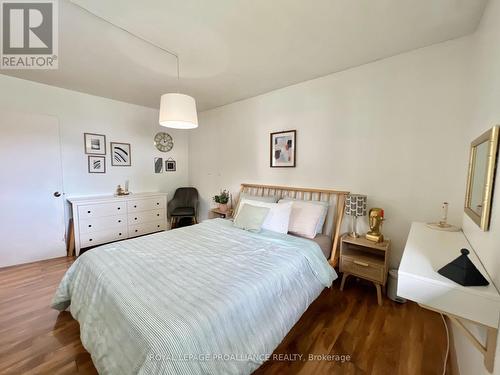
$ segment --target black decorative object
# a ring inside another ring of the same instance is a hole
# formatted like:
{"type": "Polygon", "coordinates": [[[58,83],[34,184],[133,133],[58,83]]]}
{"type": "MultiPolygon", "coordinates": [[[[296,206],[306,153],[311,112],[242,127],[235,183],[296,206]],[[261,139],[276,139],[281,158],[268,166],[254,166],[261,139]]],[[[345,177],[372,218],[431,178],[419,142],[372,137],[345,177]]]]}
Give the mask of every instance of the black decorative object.
{"type": "Polygon", "coordinates": [[[438,273],[459,284],[465,286],[484,286],[489,285],[489,283],[480,272],[468,257],[469,250],[463,248],[461,251],[461,255],[437,271],[438,273]]]}

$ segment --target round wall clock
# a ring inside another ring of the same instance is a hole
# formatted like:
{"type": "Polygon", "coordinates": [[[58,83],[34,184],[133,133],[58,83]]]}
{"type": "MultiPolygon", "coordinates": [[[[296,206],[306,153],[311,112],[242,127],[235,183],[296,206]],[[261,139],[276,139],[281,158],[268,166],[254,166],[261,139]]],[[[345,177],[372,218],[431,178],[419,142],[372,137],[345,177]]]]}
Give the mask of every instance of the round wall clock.
{"type": "Polygon", "coordinates": [[[154,143],[157,149],[162,152],[166,152],[170,151],[173,147],[174,143],[172,138],[168,133],[162,132],[160,132],[155,135],[154,139],[154,143]]]}

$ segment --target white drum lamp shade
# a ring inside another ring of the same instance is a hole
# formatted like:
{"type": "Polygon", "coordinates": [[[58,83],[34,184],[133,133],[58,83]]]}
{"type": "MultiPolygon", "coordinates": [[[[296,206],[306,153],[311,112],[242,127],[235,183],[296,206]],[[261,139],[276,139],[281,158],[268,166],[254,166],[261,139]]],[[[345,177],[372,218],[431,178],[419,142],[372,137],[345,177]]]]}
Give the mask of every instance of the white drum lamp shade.
{"type": "Polygon", "coordinates": [[[159,115],[159,121],[160,125],[171,128],[182,129],[192,129],[198,127],[198,121],[195,98],[184,94],[176,93],[168,93],[161,96],[160,110],[159,115]]]}

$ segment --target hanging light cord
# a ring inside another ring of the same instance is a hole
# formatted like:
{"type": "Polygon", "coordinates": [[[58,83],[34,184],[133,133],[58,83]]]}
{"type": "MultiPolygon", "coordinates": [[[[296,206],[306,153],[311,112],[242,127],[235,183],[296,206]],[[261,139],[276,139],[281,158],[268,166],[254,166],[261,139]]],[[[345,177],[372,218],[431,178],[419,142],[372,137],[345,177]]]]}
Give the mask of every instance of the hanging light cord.
{"type": "Polygon", "coordinates": [[[440,314],[445,328],[446,334],[447,343],[446,350],[443,367],[443,375],[447,374],[446,373],[448,356],[449,354],[450,339],[448,327],[444,316],[443,314],[440,314]]]}
{"type": "Polygon", "coordinates": [[[180,67],[179,56],[178,54],[167,49],[145,38],[135,34],[121,26],[120,26],[101,16],[93,12],[81,5],[72,0],[69,0],[70,3],[89,14],[99,19],[116,28],[117,28],[131,36],[148,44],[159,49],[164,52],[173,56],[176,58],[177,72],[177,80],[179,84],[180,78],[180,67]]]}

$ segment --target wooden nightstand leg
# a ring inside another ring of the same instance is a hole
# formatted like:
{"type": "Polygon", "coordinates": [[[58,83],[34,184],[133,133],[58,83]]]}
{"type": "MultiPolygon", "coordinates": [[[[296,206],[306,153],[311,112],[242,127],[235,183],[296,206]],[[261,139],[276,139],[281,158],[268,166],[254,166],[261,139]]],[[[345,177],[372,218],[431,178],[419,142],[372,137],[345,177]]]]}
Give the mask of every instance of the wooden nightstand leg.
{"type": "Polygon", "coordinates": [[[374,283],[374,284],[376,288],[377,293],[377,297],[378,305],[381,306],[382,306],[382,302],[381,289],[381,285],[379,284],[374,283]]]}
{"type": "Polygon", "coordinates": [[[340,289],[340,291],[343,291],[345,283],[346,280],[349,275],[348,273],[344,272],[342,278],[340,289]]]}

